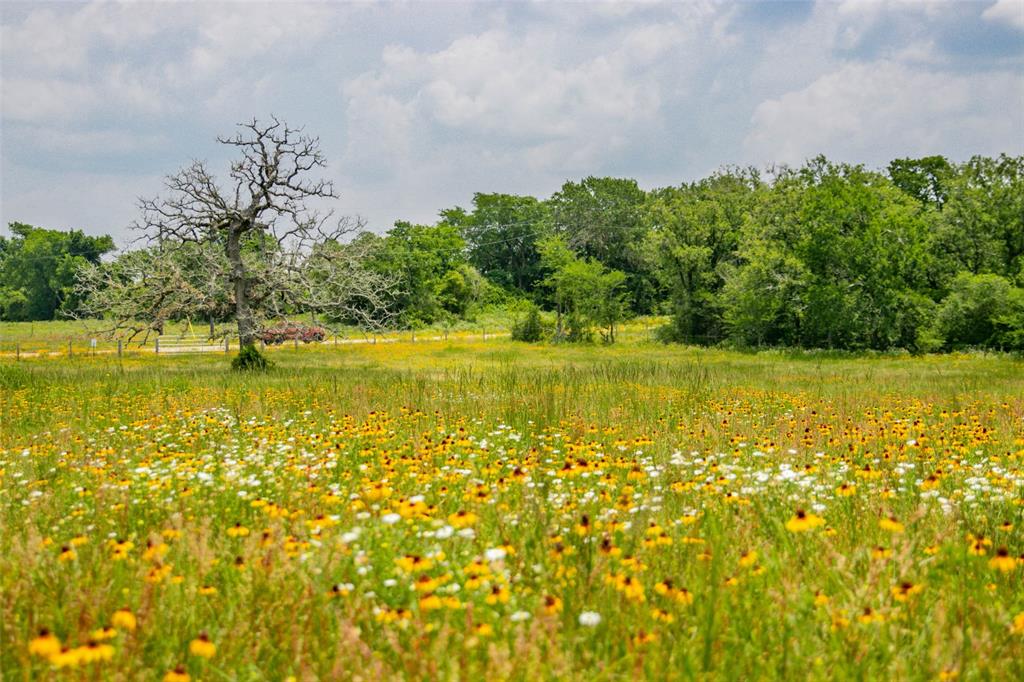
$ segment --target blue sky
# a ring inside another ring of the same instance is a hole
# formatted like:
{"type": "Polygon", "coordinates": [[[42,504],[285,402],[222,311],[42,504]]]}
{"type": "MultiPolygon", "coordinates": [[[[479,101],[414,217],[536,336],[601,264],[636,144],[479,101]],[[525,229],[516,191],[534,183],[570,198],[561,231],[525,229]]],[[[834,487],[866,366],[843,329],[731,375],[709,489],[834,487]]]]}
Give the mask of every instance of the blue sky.
{"type": "Polygon", "coordinates": [[[274,114],[319,136],[339,195],[338,212],[364,215],[372,229],[383,231],[397,219],[432,222],[441,208],[469,204],[474,192],[502,191],[547,197],[565,181],[593,174],[635,177],[648,189],[697,179],[726,164],[798,163],[817,154],[879,168],[893,157],[944,154],[960,161],[974,154],[1024,153],[1024,0],[980,2],[538,3],[63,3],[0,3],[0,220],[112,234],[123,245],[136,212],[135,197],[160,194],[162,178],[197,157],[222,172],[230,158],[213,140],[241,120],[274,114]]]}

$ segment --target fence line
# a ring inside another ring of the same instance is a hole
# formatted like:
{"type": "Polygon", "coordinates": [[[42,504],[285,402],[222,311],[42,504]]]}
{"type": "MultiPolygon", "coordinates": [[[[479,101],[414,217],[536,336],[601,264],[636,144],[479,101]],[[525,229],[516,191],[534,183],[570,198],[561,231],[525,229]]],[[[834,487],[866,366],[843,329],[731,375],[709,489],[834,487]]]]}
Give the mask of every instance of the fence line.
{"type": "MultiPolygon", "coordinates": [[[[239,348],[237,336],[227,336],[217,339],[168,335],[154,337],[151,342],[139,345],[132,344],[121,339],[102,341],[96,338],[67,338],[66,342],[53,340],[36,344],[29,342],[0,343],[0,359],[12,359],[16,361],[29,358],[82,357],[109,355],[120,357],[145,354],[166,355],[213,353],[227,354],[239,348]]],[[[417,331],[413,329],[388,333],[364,332],[359,336],[344,334],[334,334],[319,341],[301,342],[297,339],[273,345],[260,342],[262,349],[273,349],[311,347],[388,344],[405,342],[420,343],[489,341],[510,337],[510,330],[482,327],[475,330],[463,330],[417,331]]],[[[654,340],[654,328],[650,325],[621,327],[616,334],[616,340],[654,340]]]]}
{"type": "MultiPolygon", "coordinates": [[[[18,361],[29,358],[86,357],[101,355],[115,355],[119,357],[144,354],[165,355],[214,353],[228,353],[239,348],[237,337],[226,337],[219,339],[182,338],[166,335],[156,337],[149,343],[137,345],[128,343],[121,339],[102,341],[98,339],[69,339],[65,342],[54,341],[35,343],[16,342],[0,346],[0,358],[8,358],[18,361]]],[[[297,339],[274,345],[259,342],[263,349],[286,349],[290,346],[296,350],[303,347],[313,347],[386,344],[403,342],[422,343],[491,340],[509,336],[509,332],[478,332],[466,334],[450,334],[446,331],[436,335],[425,335],[411,330],[406,333],[365,335],[361,338],[342,335],[332,335],[320,341],[302,342],[297,339]]]]}

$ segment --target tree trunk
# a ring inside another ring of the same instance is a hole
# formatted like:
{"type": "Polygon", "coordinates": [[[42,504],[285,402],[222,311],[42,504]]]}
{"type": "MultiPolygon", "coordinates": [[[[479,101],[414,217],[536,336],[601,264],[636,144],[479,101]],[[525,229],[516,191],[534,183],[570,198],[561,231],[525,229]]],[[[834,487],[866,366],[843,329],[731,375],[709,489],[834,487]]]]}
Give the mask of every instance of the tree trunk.
{"type": "Polygon", "coordinates": [[[246,346],[252,346],[255,341],[255,326],[249,302],[248,291],[248,281],[242,258],[240,241],[242,233],[241,225],[232,224],[229,228],[226,246],[226,254],[231,267],[231,278],[234,290],[236,319],[239,337],[240,349],[246,346]]]}

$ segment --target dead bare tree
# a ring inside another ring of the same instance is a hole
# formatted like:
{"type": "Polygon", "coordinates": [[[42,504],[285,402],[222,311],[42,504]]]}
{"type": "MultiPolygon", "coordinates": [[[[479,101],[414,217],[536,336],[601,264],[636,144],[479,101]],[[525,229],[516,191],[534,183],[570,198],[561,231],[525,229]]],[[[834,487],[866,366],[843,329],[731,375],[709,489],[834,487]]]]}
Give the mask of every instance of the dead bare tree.
{"type": "Polygon", "coordinates": [[[273,117],[268,124],[254,119],[239,125],[235,136],[217,140],[236,149],[239,157],[231,164],[229,188],[223,189],[202,162],[197,161],[166,179],[167,196],[139,201],[142,217],[134,226],[153,258],[136,257],[124,271],[94,269],[79,280],[93,302],[86,311],[121,318],[131,314],[151,321],[180,316],[205,297],[186,294],[200,289],[195,274],[181,278],[170,267],[179,253],[193,245],[210,297],[222,284],[232,302],[241,347],[253,345],[264,321],[303,311],[313,311],[371,326],[381,326],[390,319],[398,281],[390,275],[365,268],[366,249],[358,239],[348,244],[345,240],[366,228],[362,220],[346,218],[332,221],[332,211],[320,212],[313,205],[337,197],[330,182],[312,176],[326,165],[317,140],[273,117]],[[180,284],[183,278],[191,282],[189,288],[180,284]],[[105,286],[114,293],[100,293],[105,286]]]}

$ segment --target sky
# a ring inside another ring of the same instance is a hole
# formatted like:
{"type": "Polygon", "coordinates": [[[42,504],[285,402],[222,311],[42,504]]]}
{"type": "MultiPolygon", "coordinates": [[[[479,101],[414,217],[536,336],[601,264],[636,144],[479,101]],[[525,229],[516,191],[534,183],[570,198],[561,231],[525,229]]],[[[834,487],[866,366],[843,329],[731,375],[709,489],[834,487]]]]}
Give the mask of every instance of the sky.
{"type": "Polygon", "coordinates": [[[541,2],[255,3],[113,2],[20,4],[3,0],[0,14],[0,225],[13,221],[114,236],[119,245],[127,244],[138,198],[161,195],[165,177],[198,158],[223,176],[230,164],[231,151],[215,141],[243,120],[276,116],[319,137],[341,214],[361,215],[375,232],[385,231],[398,219],[432,223],[443,208],[470,205],[475,191],[551,196],[566,181],[593,175],[636,178],[645,189],[694,181],[725,165],[799,164],[816,155],[882,169],[891,158],[942,154],[959,161],[975,155],[1024,154],[1024,0],[940,2],[541,2]]]}

